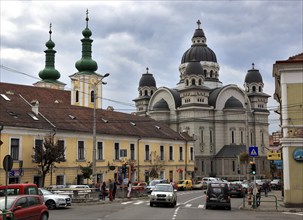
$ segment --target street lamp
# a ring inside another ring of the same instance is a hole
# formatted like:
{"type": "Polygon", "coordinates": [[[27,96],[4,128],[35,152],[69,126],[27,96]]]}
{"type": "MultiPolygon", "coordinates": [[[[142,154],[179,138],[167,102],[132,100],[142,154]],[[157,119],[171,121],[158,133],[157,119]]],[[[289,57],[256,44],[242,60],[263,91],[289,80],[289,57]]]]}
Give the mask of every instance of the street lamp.
{"type": "Polygon", "coordinates": [[[93,141],[92,158],[92,174],[93,178],[92,181],[94,186],[95,186],[97,182],[96,167],[96,98],[97,100],[96,92],[96,88],[97,86],[100,82],[105,85],[106,83],[107,82],[102,82],[102,80],[110,75],[111,74],[107,73],[103,76],[102,76],[100,80],[96,81],[93,85],[93,99],[94,103],[93,110],[93,141]]]}

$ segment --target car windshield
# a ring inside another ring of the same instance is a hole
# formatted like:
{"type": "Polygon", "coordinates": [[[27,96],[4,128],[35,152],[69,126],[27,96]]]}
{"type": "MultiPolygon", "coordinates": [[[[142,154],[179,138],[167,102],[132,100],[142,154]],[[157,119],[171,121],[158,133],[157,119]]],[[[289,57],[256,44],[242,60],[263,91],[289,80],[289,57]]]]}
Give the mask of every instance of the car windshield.
{"type": "Polygon", "coordinates": [[[150,184],[150,186],[154,186],[160,182],[158,181],[151,181],[150,184]]]}
{"type": "Polygon", "coordinates": [[[40,189],[43,195],[53,195],[53,193],[49,191],[44,189],[40,189]]]}
{"type": "MultiPolygon", "coordinates": [[[[15,197],[11,198],[13,197],[7,197],[7,209],[10,209],[12,206],[15,200],[15,197]]],[[[4,210],[5,208],[5,199],[4,197],[0,199],[0,210],[4,210]]]]}
{"type": "Polygon", "coordinates": [[[155,189],[153,190],[156,191],[167,192],[171,192],[172,190],[172,186],[168,185],[156,185],[155,189]]]}

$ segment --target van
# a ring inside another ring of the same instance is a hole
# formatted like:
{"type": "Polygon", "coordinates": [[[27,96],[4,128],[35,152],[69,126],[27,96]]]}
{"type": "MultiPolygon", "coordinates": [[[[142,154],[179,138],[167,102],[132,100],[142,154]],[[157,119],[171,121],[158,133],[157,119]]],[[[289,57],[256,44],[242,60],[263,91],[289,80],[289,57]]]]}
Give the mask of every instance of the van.
{"type": "Polygon", "coordinates": [[[192,190],[192,180],[180,180],[177,182],[178,190],[192,190]]]}
{"type": "MultiPolygon", "coordinates": [[[[39,193],[38,188],[36,184],[26,183],[22,184],[8,184],[7,187],[7,195],[25,195],[23,194],[30,195],[39,195],[39,193]]],[[[0,196],[5,196],[6,187],[5,185],[1,185],[0,188],[0,196]]]]}
{"type": "Polygon", "coordinates": [[[206,199],[205,208],[208,209],[212,207],[221,207],[231,210],[231,201],[230,199],[229,188],[227,183],[209,183],[207,187],[207,190],[203,192],[206,194],[206,199]]]}

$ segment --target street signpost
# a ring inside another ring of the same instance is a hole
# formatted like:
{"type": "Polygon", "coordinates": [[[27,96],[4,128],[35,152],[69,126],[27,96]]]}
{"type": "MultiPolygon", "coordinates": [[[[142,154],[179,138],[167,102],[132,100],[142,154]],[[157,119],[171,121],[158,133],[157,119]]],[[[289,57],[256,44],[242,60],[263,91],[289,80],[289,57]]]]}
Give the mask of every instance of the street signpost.
{"type": "MultiPolygon", "coordinates": [[[[13,165],[13,159],[10,155],[6,155],[3,160],[3,167],[6,172],[6,191],[7,193],[8,187],[8,171],[9,173],[12,169],[13,165]]],[[[5,195],[5,210],[7,210],[7,194],[6,192],[5,195]]]]}
{"type": "MultiPolygon", "coordinates": [[[[255,157],[259,156],[258,155],[258,147],[256,146],[250,146],[249,149],[249,156],[253,158],[253,162],[255,163],[255,157]]],[[[254,184],[253,195],[253,208],[256,208],[256,189],[257,191],[256,184],[256,175],[254,175],[254,182],[253,186],[254,184]]]]}

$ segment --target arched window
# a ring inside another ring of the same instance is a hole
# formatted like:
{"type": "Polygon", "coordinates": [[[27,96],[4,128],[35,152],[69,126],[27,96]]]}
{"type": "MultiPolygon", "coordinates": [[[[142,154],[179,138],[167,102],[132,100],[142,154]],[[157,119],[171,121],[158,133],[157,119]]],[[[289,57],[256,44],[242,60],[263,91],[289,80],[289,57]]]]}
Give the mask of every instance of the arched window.
{"type": "Polygon", "coordinates": [[[262,88],[263,87],[259,86],[259,92],[262,92],[262,88]]]}
{"type": "Polygon", "coordinates": [[[231,143],[234,144],[235,142],[235,137],[234,130],[232,130],[231,133],[231,143]]]}
{"type": "Polygon", "coordinates": [[[188,86],[189,85],[189,81],[187,79],[186,81],[186,86],[188,86]]]}
{"type": "Polygon", "coordinates": [[[193,85],[197,84],[195,82],[195,78],[194,80],[193,78],[191,84],[193,85]]]}
{"type": "Polygon", "coordinates": [[[95,99],[95,95],[93,90],[92,89],[90,96],[91,102],[94,103],[95,99]]]}
{"type": "Polygon", "coordinates": [[[203,80],[199,79],[199,85],[202,85],[202,81],[203,80]]]}
{"type": "Polygon", "coordinates": [[[149,95],[148,94],[148,91],[146,89],[144,92],[145,96],[149,95]]]}
{"type": "Polygon", "coordinates": [[[256,87],[254,85],[252,88],[253,92],[257,91],[256,90],[256,87]]]}
{"type": "Polygon", "coordinates": [[[210,78],[213,78],[213,71],[211,69],[210,74],[210,78]]]}
{"type": "Polygon", "coordinates": [[[207,73],[206,69],[205,71],[204,69],[204,75],[206,78],[207,73]]]}
{"type": "Polygon", "coordinates": [[[153,91],[151,91],[151,97],[153,95],[153,91]]]}
{"type": "Polygon", "coordinates": [[[79,102],[79,91],[77,90],[75,95],[76,97],[76,102],[79,102]]]}

